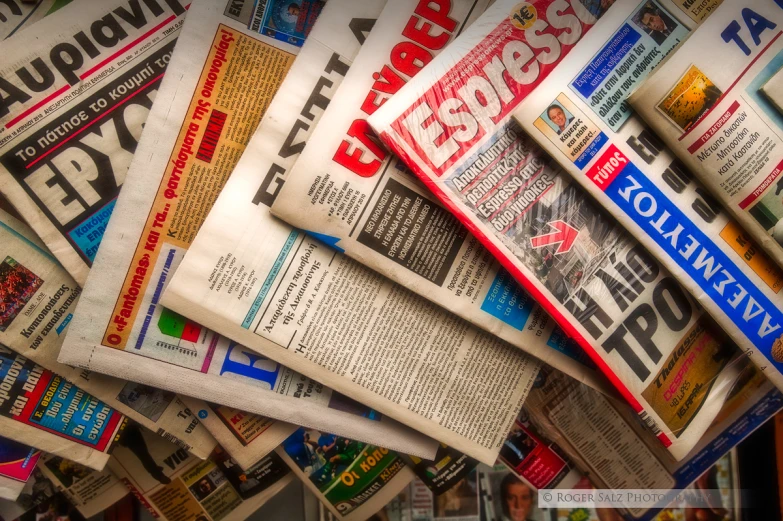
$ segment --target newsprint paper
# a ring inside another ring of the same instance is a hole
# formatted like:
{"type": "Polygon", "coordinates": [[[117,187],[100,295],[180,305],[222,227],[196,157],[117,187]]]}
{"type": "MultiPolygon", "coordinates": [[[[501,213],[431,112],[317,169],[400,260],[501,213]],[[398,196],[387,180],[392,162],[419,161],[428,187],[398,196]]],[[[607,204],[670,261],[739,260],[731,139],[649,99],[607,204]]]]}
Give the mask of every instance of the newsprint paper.
{"type": "MultiPolygon", "coordinates": [[[[199,0],[190,7],[183,34],[169,66],[177,73],[164,80],[104,240],[106,246],[99,253],[60,354],[62,363],[105,373],[299,425],[315,426],[365,441],[383,443],[398,451],[429,457],[435,452],[434,440],[354,402],[309,379],[207,329],[159,304],[160,293],[184,254],[300,49],[257,34],[224,14],[227,1],[199,0]]],[[[343,40],[357,40],[347,27],[356,10],[338,9],[340,2],[325,7],[332,17],[320,31],[322,35],[338,33],[343,40]]]]}
{"type": "Polygon", "coordinates": [[[179,398],[173,393],[72,367],[58,362],[57,358],[67,328],[79,301],[80,289],[27,226],[0,209],[0,292],[3,308],[0,312],[0,342],[31,361],[53,372],[153,431],[180,444],[202,459],[208,456],[216,444],[215,440],[179,398]]]}
{"type": "MultiPolygon", "coordinates": [[[[783,195],[783,114],[768,98],[776,91],[774,79],[783,65],[783,44],[780,27],[783,22],[783,7],[773,2],[754,1],[741,4],[726,1],[668,60],[658,67],[629,98],[632,105],[669,147],[740,224],[783,267],[783,195]],[[771,90],[763,90],[770,81],[771,90]]],[[[740,344],[778,387],[783,387],[783,310],[780,306],[780,285],[770,286],[780,274],[772,271],[763,284],[725,267],[733,261],[714,255],[700,264],[704,279],[711,277],[722,301],[721,308],[737,321],[748,320],[752,345],[740,344]]],[[[731,239],[730,230],[720,236],[731,239]]],[[[753,263],[755,251],[746,257],[753,263]]],[[[741,241],[736,247],[741,250],[745,246],[741,241]]]]}
{"type": "MultiPolygon", "coordinates": [[[[579,43],[576,52],[563,60],[546,80],[518,106],[514,114],[521,127],[547,151],[528,152],[529,164],[543,165],[550,161],[547,152],[587,190],[677,277],[739,346],[760,368],[770,366],[763,352],[783,323],[783,272],[721,208],[680,162],[632,111],[626,100],[628,93],[689,33],[653,0],[617,3],[597,25],[597,29],[579,43]],[[648,34],[642,22],[652,5],[660,17],[667,17],[668,35],[648,34]]],[[[695,391],[694,371],[699,365],[686,362],[690,350],[671,353],[681,360],[662,374],[659,389],[670,389],[674,375],[690,382],[695,391]]],[[[669,391],[666,400],[675,406],[691,397],[669,391]]],[[[783,388],[783,375],[774,370],[764,372],[779,388],[783,388]]],[[[530,176],[530,183],[550,174],[547,167],[530,176]]]]}
{"type": "Polygon", "coordinates": [[[443,12],[426,35],[410,30],[410,22],[425,4],[419,0],[405,0],[388,6],[333,101],[272,205],[273,214],[334,246],[398,283],[553,366],[598,388],[607,383],[592,364],[580,363],[588,358],[566,340],[565,336],[535,303],[521,290],[483,247],[445,210],[427,198],[420,186],[409,187],[411,179],[401,162],[376,144],[365,119],[371,114],[414,75],[465,28],[460,18],[465,11],[474,17],[484,12],[482,3],[468,0],[443,3],[443,12]],[[387,187],[380,194],[384,205],[372,209],[369,195],[380,183],[387,187]],[[398,58],[403,49],[418,49],[417,61],[410,64],[398,58]]]}
{"type": "Polygon", "coordinates": [[[108,467],[99,472],[88,468],[61,457],[47,454],[40,459],[38,467],[43,474],[66,499],[84,516],[88,518],[101,513],[119,500],[128,495],[129,491],[122,481],[120,481],[108,467]]]}
{"type": "MultiPolygon", "coordinates": [[[[332,83],[346,71],[325,64],[337,59],[328,48],[321,50],[309,68],[295,70],[306,89],[284,86],[280,100],[273,103],[274,111],[267,114],[164,295],[164,303],[218,331],[369,406],[438,439],[482,461],[494,462],[502,439],[517,412],[537,369],[537,362],[511,346],[475,328],[270,215],[269,209],[297,154],[303,149],[314,118],[333,94],[332,83]],[[494,410],[492,417],[485,416],[485,410],[494,410]]],[[[408,14],[412,26],[433,28],[441,14],[422,3],[418,14],[408,14]]],[[[463,19],[468,17],[468,3],[458,3],[463,19]]],[[[369,38],[385,27],[378,21],[369,38]]],[[[395,450],[387,439],[381,445],[395,450]]],[[[343,40],[354,37],[347,30],[343,40]]],[[[330,1],[321,17],[329,13],[330,1]]]]}
{"type": "Polygon", "coordinates": [[[203,521],[243,521],[292,481],[293,477],[284,462],[274,453],[260,462],[256,467],[244,472],[218,447],[211,457],[203,462],[181,448],[130,424],[128,429],[113,454],[108,466],[122,481],[154,518],[161,521],[177,521],[189,519],[199,519],[203,521]]]}
{"type": "Polygon", "coordinates": [[[64,7],[3,44],[3,59],[0,63],[0,189],[80,285],[84,284],[143,127],[169,59],[186,9],[178,0],[108,0],[76,2],[64,7]]]}
{"type": "Polygon", "coordinates": [[[15,501],[19,496],[30,477],[41,455],[39,450],[0,436],[0,499],[15,501]]]}
{"type": "MultiPolygon", "coordinates": [[[[554,319],[586,351],[676,458],[681,458],[693,447],[718,411],[739,371],[730,363],[739,355],[734,346],[647,251],[591,201],[590,197],[565,174],[529,157],[535,146],[509,117],[514,108],[546,77],[597,20],[576,0],[539,0],[532,6],[500,1],[455,42],[454,52],[440,56],[370,117],[370,124],[426,185],[474,233],[554,319]],[[692,379],[663,388],[661,375],[693,366],[692,379]],[[539,52],[539,33],[547,34],[548,53],[539,52]],[[679,358],[693,344],[695,350],[679,358]],[[522,67],[534,55],[536,60],[522,67]]],[[[365,230],[373,224],[391,229],[400,219],[373,218],[392,204],[390,182],[383,189],[355,194],[374,201],[363,226],[365,230]]],[[[402,215],[418,218],[406,207],[402,215]]]]}
{"type": "Polygon", "coordinates": [[[3,0],[0,4],[0,41],[8,38],[27,27],[33,24],[45,16],[55,3],[56,0],[37,0],[33,2],[18,0],[3,0]]]}
{"type": "Polygon", "coordinates": [[[388,449],[310,429],[300,428],[275,451],[337,519],[344,521],[363,521],[380,510],[414,479],[415,474],[399,455],[388,449]]]}

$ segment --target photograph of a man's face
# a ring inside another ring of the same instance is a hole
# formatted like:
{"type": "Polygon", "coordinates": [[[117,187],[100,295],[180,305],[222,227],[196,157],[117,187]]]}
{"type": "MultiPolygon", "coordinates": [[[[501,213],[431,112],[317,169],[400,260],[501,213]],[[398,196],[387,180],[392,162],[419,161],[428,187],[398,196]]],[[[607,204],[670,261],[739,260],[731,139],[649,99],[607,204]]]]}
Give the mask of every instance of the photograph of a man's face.
{"type": "Polygon", "coordinates": [[[542,116],[543,120],[559,135],[567,128],[574,119],[573,115],[558,102],[555,102],[551,105],[550,105],[542,116]]]}

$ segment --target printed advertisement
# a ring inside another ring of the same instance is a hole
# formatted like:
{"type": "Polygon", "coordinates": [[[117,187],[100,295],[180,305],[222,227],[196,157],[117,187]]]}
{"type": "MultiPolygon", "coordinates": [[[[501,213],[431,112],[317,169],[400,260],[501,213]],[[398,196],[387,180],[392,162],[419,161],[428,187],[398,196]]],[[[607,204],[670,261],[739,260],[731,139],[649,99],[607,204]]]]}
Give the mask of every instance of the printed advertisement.
{"type": "MultiPolygon", "coordinates": [[[[576,38],[554,58],[536,66],[525,78],[507,75],[504,84],[493,86],[487,64],[506,61],[505,68],[513,71],[509,50],[536,45],[537,39],[528,42],[514,21],[520,12],[498,3],[486,15],[494,17],[481,32],[465,32],[461,53],[433,61],[432,73],[418,76],[370,118],[370,124],[450,211],[466,224],[524,288],[587,353],[674,456],[682,459],[697,442],[717,413],[739,372],[730,362],[740,355],[692,298],[649,252],[598,206],[509,118],[512,112],[559,68],[558,62],[569,59],[565,52],[579,45],[576,38]],[[690,380],[664,394],[646,390],[664,385],[660,374],[693,346],[700,355],[677,368],[691,368],[690,380]],[[464,132],[449,130],[447,139],[441,143],[440,134],[458,123],[446,109],[459,106],[469,110],[460,112],[464,132]],[[477,102],[478,85],[483,85],[481,97],[493,103],[477,102]]],[[[546,129],[554,135],[569,133],[566,144],[586,139],[569,134],[581,118],[562,105],[554,105],[546,129]]],[[[571,36],[598,26],[617,9],[628,9],[627,3],[610,7],[599,22],[576,9],[571,36]]],[[[559,21],[548,19],[555,11],[544,11],[542,3],[528,23],[553,23],[554,35],[559,34],[559,21]]]]}
{"type": "MultiPolygon", "coordinates": [[[[161,296],[259,123],[288,72],[300,48],[258,35],[224,14],[226,3],[202,2],[191,7],[176,48],[188,51],[174,54],[168,68],[177,72],[173,80],[164,79],[136,157],[147,158],[132,165],[114,215],[103,241],[110,246],[98,254],[95,267],[58,358],[61,362],[150,385],[294,424],[315,426],[370,442],[383,440],[395,449],[425,457],[431,456],[436,444],[429,437],[347,401],[327,387],[203,326],[203,321],[187,312],[178,313],[161,304],[161,296]]],[[[230,294],[233,302],[250,297],[250,286],[264,281],[259,271],[243,269],[232,256],[225,256],[215,268],[210,283],[230,294]]],[[[328,4],[323,13],[331,12],[320,35],[321,39],[350,24],[353,11],[338,6],[331,10],[328,4]]],[[[306,260],[300,270],[289,273],[312,287],[318,282],[306,260]]],[[[299,288],[288,293],[303,310],[309,295],[299,288]]],[[[275,305],[270,312],[276,322],[294,325],[275,305]]],[[[339,31],[338,40],[355,39],[353,33],[339,31]]],[[[270,243],[267,248],[255,249],[261,256],[274,250],[270,243]]]]}
{"type": "Polygon", "coordinates": [[[142,5],[124,0],[64,6],[23,34],[4,42],[8,60],[0,65],[0,89],[4,92],[0,111],[0,189],[78,282],[83,285],[95,255],[175,43],[186,7],[175,0],[153,1],[142,5]]]}
{"type": "Polygon", "coordinates": [[[413,479],[414,474],[397,454],[384,448],[309,429],[300,428],[285,441],[278,452],[295,472],[338,519],[364,519],[381,508],[413,479]]]}

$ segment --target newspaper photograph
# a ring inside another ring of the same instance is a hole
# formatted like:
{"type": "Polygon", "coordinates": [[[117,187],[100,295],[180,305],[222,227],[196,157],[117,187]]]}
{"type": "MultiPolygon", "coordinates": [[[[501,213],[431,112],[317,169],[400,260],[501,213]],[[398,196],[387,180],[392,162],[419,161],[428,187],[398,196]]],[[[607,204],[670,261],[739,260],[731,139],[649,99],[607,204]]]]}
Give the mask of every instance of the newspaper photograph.
{"type": "Polygon", "coordinates": [[[353,521],[365,520],[381,509],[413,480],[415,475],[399,455],[388,449],[310,429],[299,428],[275,451],[282,459],[338,520],[353,521]]]}
{"type": "Polygon", "coordinates": [[[274,454],[263,460],[255,467],[245,472],[236,465],[219,449],[208,459],[203,462],[183,449],[130,423],[109,463],[109,467],[154,518],[163,521],[176,521],[184,519],[201,519],[205,521],[243,521],[292,481],[293,477],[284,463],[274,454]]]}
{"type": "Polygon", "coordinates": [[[372,33],[323,118],[282,187],[272,206],[273,214],[363,263],[411,290],[549,364],[601,388],[607,384],[584,354],[570,343],[554,323],[494,260],[489,252],[450,214],[431,200],[421,185],[414,184],[404,165],[374,142],[377,138],[367,124],[367,117],[422,68],[403,65],[396,56],[400,49],[416,49],[424,66],[486,8],[486,2],[467,0],[453,3],[443,19],[436,18],[428,38],[409,30],[409,24],[423,4],[416,0],[407,0],[388,5],[377,30],[372,33]],[[372,207],[370,194],[378,194],[383,204],[372,207]]]}
{"type": "MultiPolygon", "coordinates": [[[[509,3],[497,2],[478,23],[455,42],[460,52],[441,56],[371,116],[369,121],[385,142],[430,189],[470,229],[570,337],[578,343],[676,458],[682,458],[696,443],[714,418],[739,371],[732,363],[741,354],[670,274],[613,219],[605,214],[566,173],[534,158],[537,148],[510,117],[512,112],[553,70],[597,20],[572,3],[567,33],[549,1],[536,2],[536,14],[522,6],[531,28],[540,21],[555,38],[559,35],[568,41],[557,54],[523,75],[509,72],[496,86],[487,78],[490,63],[514,72],[509,53],[533,52],[538,38],[528,41],[515,16],[521,14],[509,3]],[[693,365],[689,380],[663,386],[662,373],[685,374],[693,365]],[[451,116],[450,108],[462,107],[459,122],[451,116]],[[449,137],[440,142],[447,127],[449,137]]],[[[384,197],[379,190],[372,195],[373,207],[383,213],[384,197]]]]}
{"type": "MultiPolygon", "coordinates": [[[[191,242],[294,60],[300,48],[254,33],[223,12],[228,2],[197,0],[190,8],[177,49],[168,67],[177,72],[172,80],[164,79],[126,182],[103,242],[109,247],[99,253],[58,359],[63,363],[119,377],[294,424],[318,427],[370,442],[383,441],[396,450],[425,457],[434,455],[435,441],[307,377],[218,334],[191,319],[192,315],[180,314],[162,306],[159,297],[191,242]]],[[[354,10],[341,9],[337,2],[320,34],[349,25],[354,10]]],[[[294,276],[311,281],[313,276],[305,264],[294,276]]],[[[340,39],[355,39],[352,33],[339,32],[340,39]]],[[[226,286],[235,295],[246,291],[226,286]]]]}
{"type": "MultiPolygon", "coordinates": [[[[535,375],[537,362],[513,347],[473,327],[298,230],[272,217],[269,210],[297,157],[305,149],[314,115],[320,114],[308,100],[325,105],[333,92],[325,89],[337,74],[321,77],[325,65],[333,59],[334,44],[322,52],[320,60],[299,70],[297,61],[289,78],[306,77],[316,91],[284,86],[258,130],[164,294],[162,303],[193,319],[311,377],[478,460],[494,462],[503,439],[514,418],[535,375]],[[487,423],[480,411],[490,408],[500,412],[487,423]],[[488,392],[474,392],[477,384],[488,392]],[[230,289],[242,283],[240,292],[230,289]]],[[[506,302],[511,296],[498,290],[496,300],[506,302]]],[[[430,455],[412,454],[428,460],[435,456],[436,442],[430,455]]],[[[402,453],[411,454],[395,448],[388,439],[383,445],[402,453]]],[[[333,4],[329,3],[320,17],[322,22],[333,4]]],[[[378,21],[370,36],[382,27],[378,21]]]]}
{"type": "Polygon", "coordinates": [[[124,0],[111,0],[100,2],[78,2],[64,7],[37,23],[26,32],[3,42],[6,60],[0,63],[0,191],[15,207],[79,284],[84,284],[162,77],[172,52],[186,8],[177,0],[143,2],[124,0]]]}
{"type": "MultiPolygon", "coordinates": [[[[763,351],[783,321],[783,272],[721,207],[685,167],[642,122],[627,103],[627,94],[689,33],[681,26],[675,26],[674,18],[653,0],[618,4],[596,25],[603,30],[592,32],[577,45],[577,53],[565,59],[547,79],[517,107],[513,117],[544,150],[530,151],[526,164],[544,164],[550,161],[547,153],[658,258],[761,369],[770,365],[763,351]],[[648,35],[641,21],[652,12],[667,19],[668,37],[658,36],[659,44],[648,35]],[[584,55],[593,57],[585,66],[584,55]]],[[[656,375],[662,382],[657,388],[667,387],[668,374],[682,375],[693,389],[698,383],[692,376],[698,362],[684,373],[671,371],[656,375]]],[[[783,375],[774,369],[764,372],[779,388],[783,386],[783,375]]],[[[679,391],[664,399],[677,406],[679,391]]],[[[548,175],[546,167],[530,180],[548,175]]],[[[682,362],[686,359],[684,352],[677,355],[682,362]]],[[[462,190],[469,199],[470,190],[462,190]]]]}
{"type": "Polygon", "coordinates": [[[39,450],[0,436],[0,499],[14,501],[18,498],[30,477],[41,455],[39,450]]]}
{"type": "Polygon", "coordinates": [[[214,437],[222,449],[243,469],[249,469],[270,453],[294,432],[298,427],[294,425],[258,415],[238,410],[228,406],[211,403],[189,397],[182,397],[193,413],[197,415],[203,425],[214,437]]]}
{"type": "MultiPolygon", "coordinates": [[[[670,148],[750,235],[779,265],[783,266],[783,204],[780,173],[783,169],[783,115],[770,99],[779,91],[775,77],[783,65],[783,44],[779,39],[779,25],[783,19],[783,8],[774,3],[752,1],[743,5],[726,1],[666,63],[656,69],[630,97],[631,104],[670,148]],[[744,31],[750,19],[762,21],[763,27],[752,27],[750,33],[744,31]]],[[[778,356],[780,361],[770,356],[770,349],[780,335],[769,338],[767,347],[756,347],[769,359],[768,363],[779,371],[783,355],[778,356]]]]}
{"type": "Polygon", "coordinates": [[[0,41],[8,38],[30,26],[48,14],[54,8],[55,4],[67,4],[71,0],[36,0],[32,2],[20,0],[4,0],[0,5],[0,41]]]}
{"type": "Polygon", "coordinates": [[[3,259],[0,269],[0,293],[3,305],[0,333],[0,341],[19,354],[53,372],[153,431],[181,445],[203,459],[207,457],[215,446],[216,441],[174,393],[72,367],[58,362],[57,358],[65,333],[79,300],[80,289],[67,272],[60,266],[30,229],[0,209],[0,255],[3,259]]]}
{"type": "Polygon", "coordinates": [[[101,513],[121,499],[128,495],[129,491],[123,483],[112,472],[108,467],[100,471],[93,470],[58,456],[54,456],[46,454],[41,459],[38,467],[45,477],[53,484],[57,491],[63,494],[70,504],[74,506],[84,517],[88,518],[101,513]]]}

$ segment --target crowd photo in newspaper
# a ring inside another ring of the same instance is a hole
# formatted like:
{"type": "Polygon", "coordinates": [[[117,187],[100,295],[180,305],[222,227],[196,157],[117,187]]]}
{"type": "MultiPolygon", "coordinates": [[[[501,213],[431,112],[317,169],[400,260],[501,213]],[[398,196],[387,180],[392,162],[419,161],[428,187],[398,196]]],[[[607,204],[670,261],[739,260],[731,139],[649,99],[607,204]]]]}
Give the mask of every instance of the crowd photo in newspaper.
{"type": "Polygon", "coordinates": [[[756,519],[750,497],[781,495],[757,454],[783,452],[783,70],[783,0],[0,0],[0,437],[0,521],[164,520],[421,521],[735,521],[756,519]],[[739,482],[750,467],[767,481],[758,491],[739,482]],[[774,427],[779,439],[771,449],[757,441],[774,427]]]}

